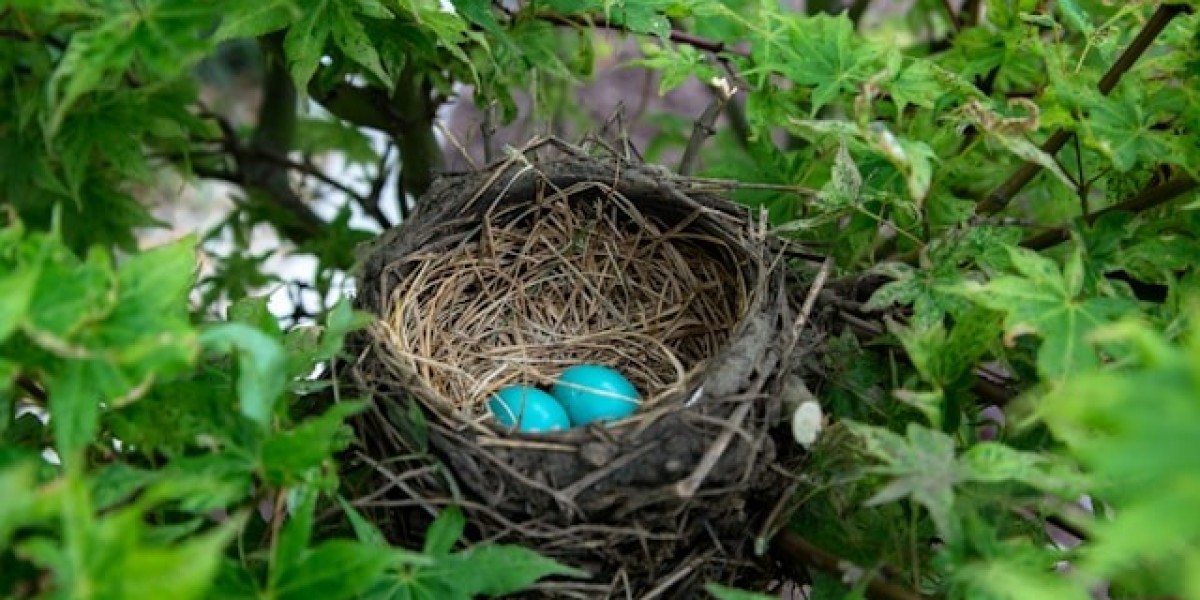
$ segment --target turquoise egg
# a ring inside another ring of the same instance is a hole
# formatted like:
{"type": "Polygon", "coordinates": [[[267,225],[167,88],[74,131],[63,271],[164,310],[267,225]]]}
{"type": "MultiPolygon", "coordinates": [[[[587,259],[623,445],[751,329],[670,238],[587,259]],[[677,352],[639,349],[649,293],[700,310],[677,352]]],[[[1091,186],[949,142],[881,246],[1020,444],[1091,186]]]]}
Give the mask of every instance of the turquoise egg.
{"type": "Polygon", "coordinates": [[[517,431],[528,433],[567,430],[570,426],[570,421],[564,409],[554,397],[535,387],[524,385],[512,385],[501,389],[488,402],[488,408],[502,426],[511,429],[515,424],[517,431]]]}
{"type": "Polygon", "coordinates": [[[552,387],[551,392],[563,406],[573,425],[583,425],[597,421],[611,421],[620,419],[630,415],[638,408],[640,402],[637,391],[631,382],[614,369],[599,365],[584,364],[573,366],[565,370],[552,387]]]}

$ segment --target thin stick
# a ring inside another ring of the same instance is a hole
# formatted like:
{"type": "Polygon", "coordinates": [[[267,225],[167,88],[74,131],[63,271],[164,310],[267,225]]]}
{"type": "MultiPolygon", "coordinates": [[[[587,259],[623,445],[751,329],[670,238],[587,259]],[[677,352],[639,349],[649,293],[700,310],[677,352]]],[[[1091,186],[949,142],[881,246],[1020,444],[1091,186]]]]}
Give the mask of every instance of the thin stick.
{"type": "Polygon", "coordinates": [[[654,588],[642,597],[642,600],[652,600],[659,597],[668,590],[675,584],[694,571],[696,567],[702,564],[714,553],[710,551],[693,559],[681,567],[662,581],[654,588]]]}
{"type": "MultiPolygon", "coordinates": [[[[734,48],[728,47],[724,42],[700,37],[685,31],[671,30],[667,38],[673,42],[690,46],[700,50],[712,53],[716,59],[722,62],[727,62],[730,58],[724,54],[747,57],[750,53],[734,48]]],[[[543,13],[535,16],[540,19],[555,24],[576,27],[592,27],[622,31],[627,31],[624,26],[614,24],[604,17],[599,15],[579,16],[567,16],[543,13]]]]}
{"type": "Polygon", "coordinates": [[[726,427],[702,457],[696,468],[690,476],[674,485],[674,492],[679,498],[688,499],[692,497],[703,483],[725,451],[731,441],[736,430],[740,428],[753,405],[753,399],[747,399],[733,412],[726,427]]]}
{"type": "Polygon", "coordinates": [[[819,296],[832,270],[834,262],[832,257],[827,257],[823,262],[817,274],[801,307],[800,312],[793,327],[791,346],[793,350],[803,330],[819,296]]]}

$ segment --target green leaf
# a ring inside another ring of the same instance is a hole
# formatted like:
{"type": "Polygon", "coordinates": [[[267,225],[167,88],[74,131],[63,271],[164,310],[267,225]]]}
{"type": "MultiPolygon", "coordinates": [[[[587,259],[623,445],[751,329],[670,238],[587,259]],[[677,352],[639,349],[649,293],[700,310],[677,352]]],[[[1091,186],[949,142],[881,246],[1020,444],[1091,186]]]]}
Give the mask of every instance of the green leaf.
{"type": "Polygon", "coordinates": [[[1088,118],[1079,123],[1084,142],[1110,159],[1113,166],[1118,172],[1128,172],[1141,163],[1155,164],[1160,161],[1190,167],[1189,157],[1194,155],[1189,149],[1187,140],[1157,126],[1160,120],[1154,99],[1149,99],[1135,86],[1122,87],[1124,93],[1115,97],[1091,96],[1088,118]]]}
{"type": "Polygon", "coordinates": [[[65,347],[70,345],[68,340],[87,324],[103,320],[115,307],[117,300],[117,283],[109,255],[99,250],[89,253],[86,261],[82,263],[54,240],[49,255],[42,265],[42,272],[29,308],[26,332],[39,344],[56,353],[66,352],[65,347]]]}
{"type": "Polygon", "coordinates": [[[49,82],[48,93],[55,105],[46,128],[53,136],[68,112],[84,94],[111,84],[131,68],[135,58],[149,74],[165,79],[177,76],[204,57],[216,41],[208,33],[216,23],[226,3],[215,1],[197,4],[188,0],[143,0],[137,3],[110,3],[103,14],[104,19],[96,26],[73,35],[49,82]]]}
{"type": "Polygon", "coordinates": [[[304,13],[293,0],[264,0],[259,2],[236,2],[231,5],[230,10],[222,19],[221,25],[214,37],[218,42],[236,38],[255,38],[284,28],[299,19],[304,13]]]}
{"type": "Polygon", "coordinates": [[[0,342],[2,342],[23,323],[29,310],[40,275],[41,270],[39,265],[24,266],[6,275],[0,275],[0,290],[5,290],[0,296],[0,342]]]}
{"type": "Polygon", "coordinates": [[[615,24],[619,24],[634,33],[655,35],[664,39],[668,37],[671,29],[671,23],[665,16],[661,14],[651,5],[632,2],[622,2],[619,9],[610,11],[609,13],[615,24]]]}
{"type": "Polygon", "coordinates": [[[348,334],[361,329],[371,322],[373,318],[369,313],[353,310],[351,301],[347,299],[341,299],[329,312],[317,351],[314,360],[328,360],[334,358],[343,346],[345,338],[348,334]]]}
{"type": "Polygon", "coordinates": [[[8,548],[14,533],[18,528],[29,525],[33,515],[37,492],[36,471],[33,461],[23,461],[15,464],[0,466],[0,489],[5,491],[5,501],[0,504],[0,547],[8,548]]]}
{"type": "Polygon", "coordinates": [[[860,199],[859,197],[863,182],[863,178],[844,141],[839,147],[831,172],[830,180],[821,190],[818,198],[827,210],[839,210],[857,205],[860,199]]]}
{"type": "Polygon", "coordinates": [[[1074,30],[1090,36],[1095,29],[1091,22],[1088,14],[1079,4],[1076,0],[1060,0],[1054,5],[1062,15],[1062,21],[1074,30]]]}
{"type": "Polygon", "coordinates": [[[1007,600],[1086,600],[1094,597],[1082,585],[1044,565],[1053,563],[1046,559],[1042,564],[1031,564],[1027,561],[1001,555],[992,557],[986,562],[980,561],[964,565],[952,577],[962,582],[966,593],[961,597],[972,598],[991,598],[1007,600]]]}
{"type": "Polygon", "coordinates": [[[333,406],[320,416],[306,420],[293,429],[276,433],[265,441],[262,448],[261,460],[265,479],[269,482],[282,485],[302,480],[306,472],[330,459],[334,453],[345,448],[350,438],[349,432],[339,440],[337,434],[343,431],[343,424],[346,418],[363,410],[366,404],[359,402],[341,402],[333,406]]]}
{"type": "Polygon", "coordinates": [[[72,465],[78,460],[83,449],[93,441],[98,431],[101,398],[92,382],[95,363],[90,361],[69,361],[54,376],[49,387],[51,423],[54,431],[56,447],[61,458],[65,464],[72,465]]]}
{"type": "Polygon", "coordinates": [[[340,600],[352,598],[371,587],[382,574],[387,566],[396,560],[391,553],[381,551],[376,545],[344,540],[329,540],[307,552],[297,564],[284,569],[279,576],[274,598],[278,600],[340,600]]]}
{"type": "Polygon", "coordinates": [[[430,526],[427,532],[422,552],[429,555],[445,555],[450,553],[454,546],[462,536],[466,523],[465,517],[457,506],[449,506],[442,510],[438,516],[430,526]]]}
{"type": "Polygon", "coordinates": [[[717,600],[775,600],[776,597],[754,592],[737,589],[718,584],[707,584],[704,589],[717,600]]]}
{"type": "Polygon", "coordinates": [[[896,335],[903,345],[907,354],[923,378],[941,388],[950,386],[969,372],[994,342],[1000,333],[1000,320],[997,314],[984,308],[964,311],[956,315],[954,324],[948,332],[940,321],[931,325],[905,327],[894,323],[889,325],[889,331],[896,335]]]}
{"type": "Polygon", "coordinates": [[[1020,451],[998,442],[980,442],[969,449],[959,458],[964,476],[972,481],[989,483],[1010,482],[1023,482],[1040,490],[1071,499],[1083,493],[1084,479],[1077,473],[1073,474],[1063,469],[1056,469],[1052,458],[1038,453],[1020,451]]]}
{"type": "Polygon", "coordinates": [[[872,272],[894,278],[873,293],[866,306],[867,310],[880,310],[896,305],[909,305],[914,308],[910,322],[913,327],[928,328],[943,322],[947,315],[963,313],[968,303],[961,296],[949,291],[964,283],[963,275],[955,268],[955,263],[950,261],[938,261],[934,267],[918,269],[904,263],[884,263],[873,268],[872,272]]]}
{"type": "Polygon", "coordinates": [[[133,379],[140,382],[154,374],[170,374],[191,363],[198,349],[188,312],[187,297],[195,280],[196,269],[195,238],[188,236],[173,243],[134,255],[119,266],[117,274],[118,293],[115,307],[89,344],[111,348],[117,363],[122,364],[133,379]]]}
{"type": "Polygon", "coordinates": [[[906,438],[881,428],[849,423],[851,431],[864,440],[867,453],[885,463],[872,469],[877,473],[893,476],[890,482],[866,502],[869,507],[909,497],[928,511],[940,535],[952,542],[960,538],[960,526],[953,512],[954,500],[954,486],[963,480],[964,474],[956,459],[954,440],[945,434],[913,423],[908,424],[906,438]]]}
{"type": "Polygon", "coordinates": [[[195,599],[205,598],[215,576],[225,548],[236,535],[238,520],[231,520],[207,533],[190,537],[187,541],[171,547],[145,547],[127,550],[122,554],[123,561],[113,570],[100,573],[101,579],[116,589],[98,595],[102,597],[195,599]],[[119,595],[111,594],[119,590],[119,595]]]}
{"type": "Polygon", "coordinates": [[[501,35],[502,31],[500,26],[492,12],[492,3],[487,0],[452,0],[452,3],[457,13],[462,15],[472,22],[480,26],[486,31],[493,35],[501,35]]]}
{"type": "Polygon", "coordinates": [[[331,28],[333,38],[336,45],[353,61],[364,67],[382,83],[389,90],[393,87],[394,77],[380,60],[379,54],[363,26],[349,9],[343,5],[339,4],[332,19],[331,28]]]}
{"type": "Polygon", "coordinates": [[[269,310],[270,296],[265,295],[261,296],[241,298],[234,302],[228,309],[228,321],[242,323],[275,337],[281,335],[279,321],[269,310]]]}
{"type": "Polygon", "coordinates": [[[587,573],[542,556],[533,550],[521,546],[495,545],[488,544],[474,547],[461,553],[445,557],[438,561],[438,565],[430,568],[430,572],[462,592],[466,598],[478,595],[502,596],[521,591],[544,577],[555,575],[579,578],[588,577],[587,573]]]}
{"type": "MultiPolygon", "coordinates": [[[[289,512],[288,519],[280,534],[278,542],[274,547],[273,566],[270,576],[270,584],[272,588],[277,588],[283,580],[284,575],[299,565],[307,552],[313,535],[314,515],[318,492],[313,486],[303,485],[291,491],[287,508],[289,512]]],[[[274,518],[282,518],[284,515],[274,515],[274,518]]]]}
{"type": "Polygon", "coordinates": [[[346,515],[355,533],[358,540],[363,543],[382,547],[388,546],[386,539],[382,533],[376,525],[365,518],[352,504],[342,497],[338,495],[337,500],[343,511],[346,515]]]}
{"type": "Polygon", "coordinates": [[[1009,247],[1010,260],[1020,276],[1000,276],[983,285],[972,283],[964,284],[960,289],[976,302],[1005,314],[1006,339],[1010,341],[1021,335],[1037,333],[1043,340],[1037,354],[1039,373],[1050,379],[1059,379],[1072,372],[1097,365],[1100,358],[1086,342],[1087,336],[1096,329],[1113,321],[1133,308],[1127,300],[1095,296],[1079,297],[1074,285],[1052,260],[1025,249],[1009,247]]]}
{"type": "Polygon", "coordinates": [[[1036,145],[1024,137],[1003,133],[989,132],[991,139],[996,140],[1012,153],[1025,161],[1036,164],[1055,176],[1058,180],[1072,190],[1076,189],[1074,182],[1068,177],[1054,157],[1043,151],[1036,145]]]}
{"type": "Polygon", "coordinates": [[[330,10],[329,0],[318,0],[306,7],[304,16],[289,27],[283,43],[289,71],[298,90],[308,90],[308,84],[316,70],[323,55],[326,41],[338,16],[330,10]]]}
{"type": "Polygon", "coordinates": [[[270,427],[275,404],[285,388],[287,381],[287,357],[280,343],[261,331],[241,323],[226,323],[208,327],[201,333],[200,341],[203,346],[211,350],[237,355],[239,369],[237,384],[240,413],[264,429],[270,427]]]}
{"type": "Polygon", "coordinates": [[[777,68],[792,81],[800,85],[812,86],[812,114],[833,100],[838,94],[851,91],[879,68],[882,51],[871,42],[858,37],[848,16],[844,12],[835,17],[824,14],[807,17],[794,17],[788,20],[784,35],[776,44],[757,44],[753,52],[758,63],[777,68]],[[779,52],[779,57],[766,54],[771,51],[779,52]]]}
{"type": "Polygon", "coordinates": [[[933,175],[933,163],[937,158],[932,148],[927,143],[896,137],[882,125],[872,123],[868,140],[873,149],[889,160],[905,177],[910,198],[919,205],[928,195],[933,175]]]}

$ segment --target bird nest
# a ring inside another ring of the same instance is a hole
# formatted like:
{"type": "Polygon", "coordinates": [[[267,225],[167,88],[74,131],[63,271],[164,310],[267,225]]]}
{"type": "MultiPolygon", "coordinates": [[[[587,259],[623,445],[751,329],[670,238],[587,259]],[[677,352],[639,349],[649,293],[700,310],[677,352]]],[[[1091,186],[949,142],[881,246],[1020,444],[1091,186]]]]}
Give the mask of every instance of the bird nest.
{"type": "Polygon", "coordinates": [[[381,238],[367,256],[360,277],[359,305],[380,317],[359,342],[356,378],[376,400],[374,410],[358,424],[365,449],[359,456],[377,476],[360,502],[398,543],[418,541],[429,517],[451,503],[468,513],[474,540],[517,542],[592,574],[591,580],[544,581],[538,593],[555,597],[688,597],[702,582],[761,583],[773,576],[754,555],[754,536],[775,526],[787,481],[782,462],[795,453],[772,437],[782,417],[780,395],[796,347],[779,245],[766,233],[763,218],[658,168],[588,154],[560,143],[557,156],[546,158],[546,148],[519,154],[485,171],[439,179],[410,219],[381,238]],[[635,413],[618,421],[546,433],[520,433],[499,424],[488,412],[488,399],[508,384],[549,386],[567,366],[585,362],[619,369],[638,389],[642,402],[635,413]]]}

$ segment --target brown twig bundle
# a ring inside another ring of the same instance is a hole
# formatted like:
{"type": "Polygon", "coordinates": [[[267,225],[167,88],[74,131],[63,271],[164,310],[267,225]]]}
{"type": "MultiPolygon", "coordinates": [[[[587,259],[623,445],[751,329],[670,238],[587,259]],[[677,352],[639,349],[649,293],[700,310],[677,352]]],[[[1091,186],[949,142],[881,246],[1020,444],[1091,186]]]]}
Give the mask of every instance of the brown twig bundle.
{"type": "Polygon", "coordinates": [[[555,597],[686,597],[703,581],[739,582],[767,577],[753,556],[754,536],[777,525],[767,521],[788,487],[772,431],[781,419],[780,394],[796,348],[780,250],[750,211],[713,195],[688,191],[686,183],[661,169],[590,156],[572,146],[556,143],[529,148],[486,171],[441,179],[408,222],[383,237],[364,262],[358,303],[381,317],[361,342],[356,376],[376,400],[375,410],[360,426],[366,450],[359,456],[377,472],[377,487],[358,501],[399,541],[419,533],[429,514],[456,503],[470,515],[476,539],[514,541],[593,573],[593,580],[548,582],[540,590],[555,597]],[[546,434],[519,434],[500,427],[485,409],[489,396],[513,383],[549,385],[567,365],[594,362],[617,368],[637,386],[645,402],[634,415],[618,422],[546,434]],[[547,160],[547,150],[565,154],[547,160]]]}

